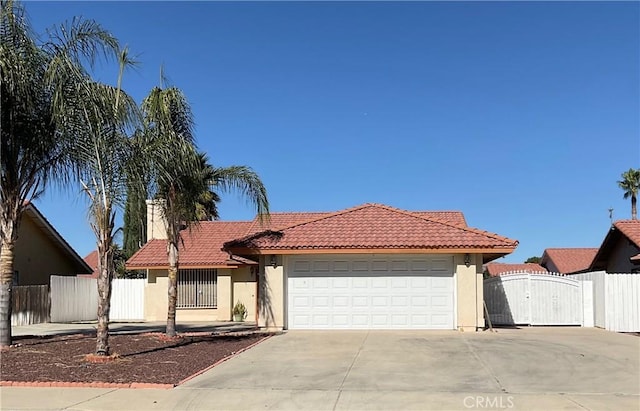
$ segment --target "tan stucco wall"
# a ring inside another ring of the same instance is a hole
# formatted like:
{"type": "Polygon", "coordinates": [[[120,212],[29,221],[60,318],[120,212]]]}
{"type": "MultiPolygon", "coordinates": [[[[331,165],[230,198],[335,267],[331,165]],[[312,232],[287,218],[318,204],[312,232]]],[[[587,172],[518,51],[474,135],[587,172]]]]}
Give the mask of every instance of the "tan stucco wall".
{"type": "Polygon", "coordinates": [[[245,320],[254,322],[256,321],[257,299],[256,274],[252,274],[252,267],[243,267],[233,270],[231,278],[233,290],[231,302],[232,308],[238,301],[244,304],[247,310],[247,316],[245,320]]]}
{"type": "Polygon", "coordinates": [[[18,235],[14,250],[14,271],[18,271],[19,275],[19,285],[47,285],[50,281],[49,279],[50,275],[77,275],[76,267],[67,255],[33,222],[29,216],[25,213],[19,228],[18,235]]]}
{"type": "MultiPolygon", "coordinates": [[[[256,307],[256,280],[248,266],[237,269],[217,269],[217,308],[213,309],[177,309],[176,316],[176,321],[230,321],[232,317],[232,308],[236,301],[240,300],[246,305],[248,312],[247,321],[255,321],[256,307]]],[[[145,291],[145,320],[150,321],[165,321],[167,317],[167,309],[168,299],[167,295],[168,283],[167,270],[148,270],[147,281],[145,291]]]]}
{"type": "Polygon", "coordinates": [[[640,266],[632,264],[630,257],[637,255],[640,251],[637,247],[630,243],[628,239],[621,236],[611,251],[608,262],[607,263],[606,272],[611,273],[631,273],[632,270],[640,268],[640,266]]]}
{"type": "Polygon", "coordinates": [[[260,257],[260,277],[258,285],[258,289],[259,300],[258,304],[259,310],[259,317],[258,326],[270,329],[283,329],[285,322],[285,303],[286,305],[283,260],[283,256],[277,256],[277,265],[275,268],[269,264],[265,264],[265,260],[270,262],[270,256],[260,257]]]}
{"type": "Polygon", "coordinates": [[[456,275],[456,289],[457,329],[464,331],[474,331],[484,326],[483,305],[483,290],[482,259],[482,255],[471,255],[471,263],[468,268],[464,262],[464,254],[459,254],[454,256],[454,268],[456,275]]]}

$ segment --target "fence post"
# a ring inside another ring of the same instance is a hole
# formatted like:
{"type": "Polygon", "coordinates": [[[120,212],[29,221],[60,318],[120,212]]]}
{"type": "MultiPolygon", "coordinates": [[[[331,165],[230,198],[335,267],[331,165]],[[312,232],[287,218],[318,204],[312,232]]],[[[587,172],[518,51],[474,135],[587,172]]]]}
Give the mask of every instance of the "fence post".
{"type": "Polygon", "coordinates": [[[582,327],[594,327],[594,312],[593,289],[593,282],[589,280],[585,280],[580,282],[582,291],[582,327]]]}

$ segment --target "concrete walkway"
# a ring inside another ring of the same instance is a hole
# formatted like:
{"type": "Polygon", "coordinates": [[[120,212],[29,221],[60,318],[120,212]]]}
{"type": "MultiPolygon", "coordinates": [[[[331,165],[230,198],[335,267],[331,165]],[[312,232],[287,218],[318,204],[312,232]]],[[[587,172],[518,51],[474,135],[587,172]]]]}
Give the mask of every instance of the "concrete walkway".
{"type": "Polygon", "coordinates": [[[10,387],[1,389],[2,409],[137,410],[252,410],[277,409],[350,410],[373,409],[463,410],[468,409],[562,410],[640,410],[640,338],[596,329],[566,328],[522,328],[497,332],[462,333],[453,331],[399,331],[291,332],[274,337],[172,390],[29,388],[10,387]]]}

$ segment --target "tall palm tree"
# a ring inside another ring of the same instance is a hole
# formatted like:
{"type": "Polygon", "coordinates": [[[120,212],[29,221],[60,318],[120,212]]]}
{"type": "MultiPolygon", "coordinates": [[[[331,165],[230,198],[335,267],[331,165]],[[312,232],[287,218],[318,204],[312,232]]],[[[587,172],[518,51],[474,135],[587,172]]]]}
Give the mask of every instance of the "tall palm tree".
{"type": "Polygon", "coordinates": [[[635,169],[631,168],[627,171],[623,172],[621,176],[622,180],[618,181],[618,185],[624,192],[623,198],[626,199],[630,197],[631,199],[631,208],[632,220],[637,220],[637,197],[640,190],[640,169],[635,169]]]}
{"type": "Polygon", "coordinates": [[[98,254],[98,275],[97,280],[98,298],[96,354],[104,356],[109,355],[108,331],[112,282],[115,273],[114,256],[115,217],[118,209],[124,207],[128,182],[136,180],[135,155],[132,142],[127,134],[139,124],[138,105],[120,88],[124,69],[133,63],[125,49],[119,53],[119,70],[117,86],[111,86],[94,82],[89,80],[77,86],[77,96],[84,101],[83,109],[75,112],[75,125],[81,132],[71,154],[82,189],[89,201],[89,214],[91,227],[96,237],[98,254]]]}
{"type": "Polygon", "coordinates": [[[256,173],[248,167],[241,166],[224,168],[215,168],[209,165],[206,156],[197,152],[193,136],[193,120],[190,107],[183,93],[175,87],[165,88],[154,88],[143,103],[143,111],[145,115],[149,139],[145,145],[153,150],[156,155],[152,173],[154,177],[150,194],[159,199],[166,225],[168,264],[168,308],[166,332],[168,336],[176,336],[176,315],[179,260],[179,246],[183,230],[204,219],[217,218],[217,209],[214,204],[220,198],[211,187],[224,191],[231,190],[239,190],[255,207],[260,216],[268,215],[269,208],[266,190],[256,173]]]}
{"type": "Polygon", "coordinates": [[[0,186],[0,346],[11,345],[11,312],[14,247],[22,214],[26,203],[39,197],[45,189],[49,180],[65,181],[69,180],[72,168],[68,155],[80,130],[67,121],[81,108],[76,92],[79,84],[83,84],[89,76],[86,67],[92,65],[101,56],[116,55],[118,48],[118,41],[94,21],[77,19],[49,31],[45,42],[39,42],[29,25],[23,5],[10,0],[0,0],[0,136],[0,161],[1,165],[0,186]]]}

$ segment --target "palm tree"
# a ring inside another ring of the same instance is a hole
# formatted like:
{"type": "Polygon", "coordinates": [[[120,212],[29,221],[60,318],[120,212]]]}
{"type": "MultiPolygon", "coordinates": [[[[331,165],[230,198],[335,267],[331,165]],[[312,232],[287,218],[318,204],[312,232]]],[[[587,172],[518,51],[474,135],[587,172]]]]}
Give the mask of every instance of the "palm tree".
{"type": "Polygon", "coordinates": [[[127,137],[127,132],[137,126],[139,118],[137,104],[121,88],[122,75],[125,67],[132,64],[126,49],[119,54],[120,68],[116,87],[89,81],[77,85],[77,96],[84,101],[84,108],[75,113],[76,126],[81,132],[72,152],[72,160],[77,170],[77,176],[89,202],[90,225],[96,237],[98,254],[98,298],[96,355],[106,356],[110,354],[108,339],[111,287],[115,272],[114,255],[115,218],[118,209],[124,206],[129,181],[136,181],[135,154],[132,141],[127,137]]]}
{"type": "Polygon", "coordinates": [[[166,332],[168,336],[176,336],[177,279],[179,267],[179,246],[183,230],[204,219],[217,218],[217,209],[214,204],[220,198],[210,187],[217,188],[223,191],[238,190],[254,204],[259,215],[268,215],[269,209],[266,190],[256,173],[248,167],[239,166],[224,168],[215,168],[209,165],[206,156],[197,152],[193,136],[193,121],[191,111],[186,98],[180,90],[174,87],[164,89],[155,87],[143,103],[143,111],[145,115],[149,139],[145,145],[153,150],[156,155],[152,173],[154,177],[149,192],[153,197],[162,199],[160,203],[166,224],[168,263],[168,308],[166,332]]]}
{"type": "Polygon", "coordinates": [[[1,164],[0,187],[0,346],[11,345],[11,312],[14,247],[22,214],[26,203],[39,197],[45,189],[49,180],[68,181],[73,168],[68,155],[80,130],[67,121],[81,108],[76,92],[79,85],[84,83],[89,76],[85,67],[92,64],[101,56],[115,55],[118,48],[117,40],[93,21],[76,19],[50,31],[45,42],[39,42],[29,26],[24,8],[11,0],[1,0],[0,5],[0,107],[1,114],[0,131],[0,160],[1,164]]]}
{"type": "Polygon", "coordinates": [[[622,180],[618,181],[618,185],[624,192],[623,198],[626,199],[630,197],[631,199],[631,208],[632,220],[637,220],[637,197],[640,190],[640,169],[635,169],[631,168],[627,171],[623,172],[621,176],[622,180]]]}

